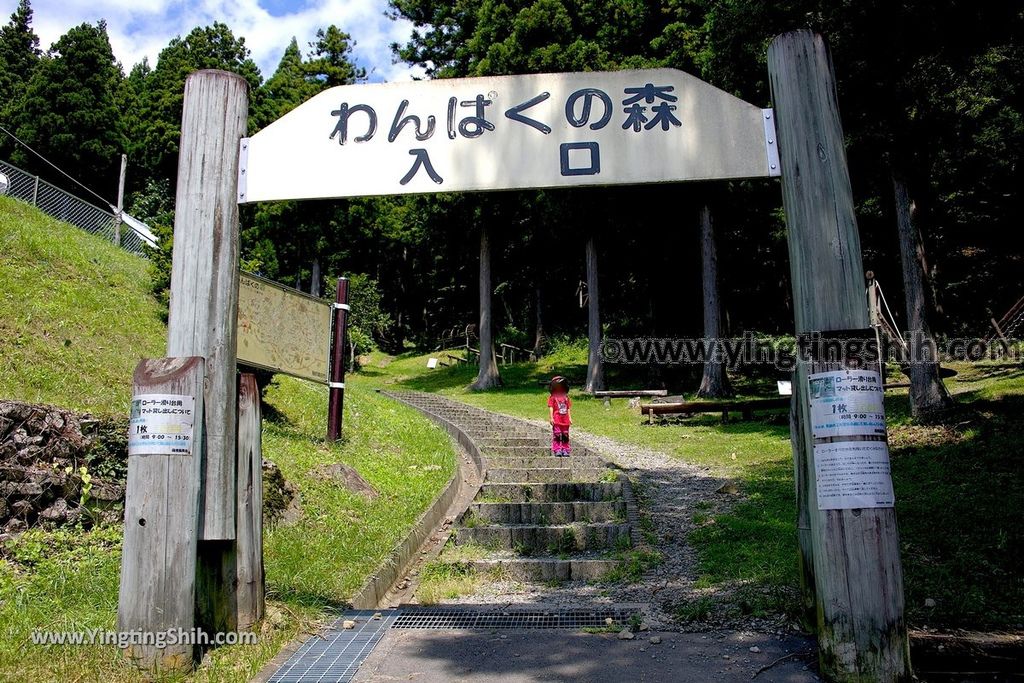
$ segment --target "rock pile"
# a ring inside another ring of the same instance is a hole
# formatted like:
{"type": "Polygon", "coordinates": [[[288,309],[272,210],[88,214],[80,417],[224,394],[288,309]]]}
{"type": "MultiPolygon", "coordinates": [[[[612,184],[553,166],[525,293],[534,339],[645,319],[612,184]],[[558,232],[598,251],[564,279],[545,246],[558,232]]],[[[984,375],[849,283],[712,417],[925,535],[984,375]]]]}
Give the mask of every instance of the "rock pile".
{"type": "MultiPolygon", "coordinates": [[[[120,519],[118,504],[124,497],[124,462],[128,456],[122,444],[101,444],[101,435],[107,431],[98,419],[55,407],[0,400],[0,540],[35,525],[52,527],[81,522],[89,525],[99,519],[120,519]],[[99,476],[100,470],[110,476],[99,476]]],[[[114,432],[127,431],[119,427],[114,432]]]]}

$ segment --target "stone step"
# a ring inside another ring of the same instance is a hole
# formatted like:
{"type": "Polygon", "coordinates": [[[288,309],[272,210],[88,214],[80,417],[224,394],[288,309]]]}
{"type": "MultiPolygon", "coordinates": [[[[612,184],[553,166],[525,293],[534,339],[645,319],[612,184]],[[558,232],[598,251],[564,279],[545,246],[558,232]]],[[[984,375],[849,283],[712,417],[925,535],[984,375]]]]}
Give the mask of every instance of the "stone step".
{"type": "MultiPolygon", "coordinates": [[[[466,428],[460,425],[463,430],[469,436],[480,446],[481,441],[494,439],[505,438],[505,435],[510,434],[510,432],[487,430],[478,431],[470,428],[466,428]]],[[[540,442],[540,446],[550,446],[550,435],[546,435],[546,440],[544,434],[524,430],[520,432],[512,432],[512,438],[525,438],[536,439],[540,442]]]]}
{"type": "Polygon", "coordinates": [[[499,503],[474,503],[470,505],[462,524],[466,524],[466,519],[470,518],[492,524],[569,524],[577,522],[601,522],[624,521],[626,517],[626,502],[620,501],[535,502],[499,503]]]}
{"type": "Polygon", "coordinates": [[[558,457],[550,455],[545,456],[517,457],[493,456],[488,455],[484,456],[488,468],[497,469],[563,468],[604,468],[607,464],[604,458],[583,456],[558,457]]]}
{"type": "MultiPolygon", "coordinates": [[[[513,457],[551,456],[550,440],[546,446],[481,447],[480,451],[483,456],[513,457]]],[[[571,449],[573,456],[588,457],[599,457],[598,454],[588,449],[580,447],[571,449]]]]}
{"type": "Polygon", "coordinates": [[[502,483],[558,483],[581,482],[599,482],[610,470],[603,468],[575,467],[567,466],[555,468],[488,468],[485,478],[485,482],[502,483]]]}
{"type": "Polygon", "coordinates": [[[477,443],[480,448],[506,447],[528,447],[549,448],[551,443],[551,439],[550,435],[533,437],[529,436],[491,437],[480,438],[477,443]]]}
{"type": "Polygon", "coordinates": [[[498,571],[501,575],[513,580],[529,582],[570,581],[598,581],[619,566],[619,561],[606,559],[542,557],[517,557],[515,558],[487,559],[464,561],[455,563],[473,572],[486,573],[498,571]]]}
{"type": "Polygon", "coordinates": [[[586,501],[608,501],[622,498],[622,482],[582,482],[560,483],[538,483],[537,484],[484,482],[478,497],[487,500],[514,502],[563,502],[586,501]]]}
{"type": "Polygon", "coordinates": [[[474,544],[488,548],[511,549],[523,555],[569,553],[579,551],[596,550],[629,547],[631,543],[630,525],[626,523],[579,523],[568,525],[521,525],[460,527],[456,529],[455,544],[474,544]]]}

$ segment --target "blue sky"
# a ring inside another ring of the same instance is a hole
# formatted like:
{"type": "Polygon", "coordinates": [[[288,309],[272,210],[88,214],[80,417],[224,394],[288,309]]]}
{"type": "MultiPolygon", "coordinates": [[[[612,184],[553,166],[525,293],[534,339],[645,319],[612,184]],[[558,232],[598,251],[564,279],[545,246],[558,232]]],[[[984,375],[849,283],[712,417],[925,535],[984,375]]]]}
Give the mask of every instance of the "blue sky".
{"type": "MultiPolygon", "coordinates": [[[[221,21],[229,25],[237,36],[243,36],[265,78],[272,73],[290,39],[295,35],[304,49],[319,27],[335,24],[352,35],[357,44],[354,52],[357,63],[369,71],[371,81],[407,80],[420,73],[403,64],[394,64],[389,45],[393,42],[404,42],[413,27],[406,21],[395,22],[384,16],[387,0],[33,0],[34,26],[45,50],[69,28],[80,23],[106,19],[114,53],[126,70],[146,56],[154,65],[159,52],[175,35],[183,35],[196,26],[221,21]]],[[[0,0],[0,20],[5,24],[18,0],[0,0]]]]}

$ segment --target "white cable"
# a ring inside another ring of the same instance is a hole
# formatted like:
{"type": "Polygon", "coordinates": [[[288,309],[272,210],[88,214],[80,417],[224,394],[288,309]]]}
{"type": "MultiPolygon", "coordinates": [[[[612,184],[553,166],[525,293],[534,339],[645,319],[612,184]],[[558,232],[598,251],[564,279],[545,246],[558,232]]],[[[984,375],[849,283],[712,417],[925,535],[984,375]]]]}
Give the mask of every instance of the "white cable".
{"type": "Polygon", "coordinates": [[[110,207],[110,203],[100,195],[61,169],[56,165],[19,138],[2,125],[0,125],[0,131],[4,132],[29,151],[41,159],[64,176],[94,196],[106,205],[110,207]]]}
{"type": "Polygon", "coordinates": [[[891,322],[891,326],[896,333],[899,339],[904,346],[906,346],[906,342],[899,330],[894,317],[880,286],[876,280],[875,285],[878,291],[879,295],[891,322]]]}

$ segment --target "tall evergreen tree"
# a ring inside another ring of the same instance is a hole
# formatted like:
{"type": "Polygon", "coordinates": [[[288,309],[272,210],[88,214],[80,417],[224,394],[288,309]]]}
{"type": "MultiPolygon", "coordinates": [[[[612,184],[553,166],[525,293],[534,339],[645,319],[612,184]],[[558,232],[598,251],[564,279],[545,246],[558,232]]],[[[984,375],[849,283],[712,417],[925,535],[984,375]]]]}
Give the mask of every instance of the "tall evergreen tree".
{"type": "MultiPolygon", "coordinates": [[[[326,272],[347,272],[352,268],[350,263],[339,262],[335,251],[342,242],[340,235],[347,232],[354,221],[349,218],[351,202],[337,204],[284,202],[257,206],[251,226],[243,231],[243,249],[249,258],[269,275],[288,282],[300,282],[313,293],[319,293],[326,272]]],[[[288,45],[276,70],[255,95],[260,106],[253,116],[256,127],[265,127],[326,88],[354,83],[366,76],[351,60],[351,37],[335,26],[317,31],[317,40],[310,43],[311,55],[305,60],[295,38],[288,45]]],[[[359,205],[357,212],[375,202],[369,201],[359,205]]]]}
{"type": "Polygon", "coordinates": [[[297,41],[293,36],[275,72],[261,87],[260,96],[263,106],[261,113],[266,120],[257,122],[258,128],[268,125],[311,97],[322,89],[322,85],[310,78],[308,65],[304,61],[297,41]]]}
{"type": "MultiPolygon", "coordinates": [[[[82,24],[71,29],[54,44],[32,74],[17,112],[12,117],[18,136],[70,175],[113,198],[116,194],[118,161],[125,144],[118,94],[123,74],[114,58],[104,22],[100,21],[96,25],[82,24]]],[[[15,159],[34,168],[39,168],[38,161],[18,149],[15,159]]],[[[57,176],[56,182],[65,183],[57,176]]]]}
{"type": "Polygon", "coordinates": [[[152,71],[145,79],[145,88],[141,97],[140,114],[146,125],[141,137],[138,161],[152,177],[171,179],[172,183],[176,177],[178,151],[185,79],[191,72],[202,69],[220,69],[237,73],[246,79],[250,87],[250,125],[261,119],[261,103],[257,92],[262,80],[258,67],[252,59],[244,38],[236,38],[228,26],[219,22],[210,26],[194,28],[185,38],[176,37],[162,50],[152,71]]]}
{"type": "MultiPolygon", "coordinates": [[[[0,28],[0,121],[7,122],[18,105],[25,86],[28,82],[40,57],[39,39],[31,27],[33,14],[29,0],[20,0],[8,23],[0,28]]],[[[1,148],[9,148],[10,141],[0,141],[1,148]]]]}
{"type": "Polygon", "coordinates": [[[306,70],[325,87],[352,84],[366,79],[366,70],[355,65],[352,55],[352,49],[355,43],[349,35],[333,24],[325,29],[318,29],[315,40],[309,44],[312,51],[306,70]]]}

